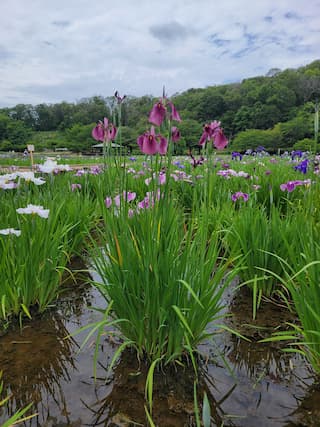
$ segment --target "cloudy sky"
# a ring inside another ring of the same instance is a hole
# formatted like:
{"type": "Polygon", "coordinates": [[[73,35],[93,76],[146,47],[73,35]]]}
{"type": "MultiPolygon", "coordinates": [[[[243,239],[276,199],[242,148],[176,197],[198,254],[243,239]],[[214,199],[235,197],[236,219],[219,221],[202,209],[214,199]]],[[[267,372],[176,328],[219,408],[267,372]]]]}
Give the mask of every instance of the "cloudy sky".
{"type": "Polygon", "coordinates": [[[0,106],[12,106],[18,103],[34,104],[67,101],[72,102],[95,95],[110,96],[117,90],[122,94],[140,96],[145,94],[160,95],[164,84],[169,95],[189,89],[240,81],[244,78],[265,74],[272,68],[297,68],[320,58],[320,0],[134,0],[0,0],[0,106]]]}

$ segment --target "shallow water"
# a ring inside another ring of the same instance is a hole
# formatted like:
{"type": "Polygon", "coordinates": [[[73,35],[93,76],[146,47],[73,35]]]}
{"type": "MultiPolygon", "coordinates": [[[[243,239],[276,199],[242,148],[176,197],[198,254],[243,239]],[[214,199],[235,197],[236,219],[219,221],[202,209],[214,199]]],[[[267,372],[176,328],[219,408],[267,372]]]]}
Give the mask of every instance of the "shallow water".
{"type": "MultiPolygon", "coordinates": [[[[97,380],[93,376],[94,340],[93,336],[79,353],[80,346],[88,333],[84,331],[70,338],[64,338],[83,326],[100,319],[100,314],[91,307],[105,307],[105,302],[96,289],[74,285],[73,289],[61,301],[58,307],[25,324],[23,330],[13,329],[0,338],[0,368],[3,372],[5,389],[12,397],[6,411],[0,409],[0,425],[6,418],[8,414],[33,401],[33,412],[39,413],[36,417],[26,422],[26,426],[126,426],[147,425],[144,410],[144,383],[147,368],[129,351],[125,352],[113,371],[108,374],[107,369],[120,341],[113,334],[104,336],[98,351],[97,380]]],[[[285,427],[320,426],[320,390],[309,366],[302,357],[282,352],[279,344],[261,344],[256,341],[267,334],[266,329],[254,329],[249,325],[270,327],[291,319],[284,309],[274,304],[263,303],[255,322],[251,320],[251,302],[249,293],[242,291],[235,296],[229,295],[227,301],[231,301],[226,312],[233,314],[226,324],[251,337],[252,342],[248,343],[225,332],[219,332],[214,340],[208,341],[199,347],[201,354],[201,370],[198,389],[198,399],[201,404],[204,391],[208,394],[212,413],[212,425],[255,427],[281,426],[285,427]]],[[[195,426],[193,406],[193,375],[191,366],[182,371],[178,370],[163,371],[155,373],[153,418],[157,426],[195,426]]]]}

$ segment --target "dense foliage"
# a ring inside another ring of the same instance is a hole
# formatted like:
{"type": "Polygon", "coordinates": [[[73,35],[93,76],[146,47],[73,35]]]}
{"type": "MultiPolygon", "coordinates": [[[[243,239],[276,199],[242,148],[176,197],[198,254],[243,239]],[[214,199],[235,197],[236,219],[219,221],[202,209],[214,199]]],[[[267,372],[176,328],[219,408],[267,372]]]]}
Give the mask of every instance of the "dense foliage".
{"type": "MultiPolygon", "coordinates": [[[[310,141],[314,139],[313,116],[317,100],[320,96],[320,59],[298,69],[274,70],[266,75],[247,79],[237,83],[197,89],[192,88],[185,92],[174,95],[174,102],[181,114],[184,123],[181,128],[182,140],[178,147],[182,154],[188,147],[197,145],[201,134],[202,125],[213,117],[221,121],[227,135],[231,142],[229,149],[241,151],[261,145],[271,151],[301,148],[308,150],[310,141]]],[[[91,137],[91,126],[104,116],[112,118],[117,100],[113,97],[95,96],[75,103],[43,104],[35,105],[20,104],[13,107],[0,110],[0,151],[12,150],[22,151],[27,143],[34,143],[37,150],[66,147],[73,151],[89,152],[94,143],[91,137]]],[[[136,137],[146,130],[146,121],[147,115],[155,99],[151,96],[135,97],[127,96],[123,104],[121,122],[123,144],[136,148],[136,137]]]]}

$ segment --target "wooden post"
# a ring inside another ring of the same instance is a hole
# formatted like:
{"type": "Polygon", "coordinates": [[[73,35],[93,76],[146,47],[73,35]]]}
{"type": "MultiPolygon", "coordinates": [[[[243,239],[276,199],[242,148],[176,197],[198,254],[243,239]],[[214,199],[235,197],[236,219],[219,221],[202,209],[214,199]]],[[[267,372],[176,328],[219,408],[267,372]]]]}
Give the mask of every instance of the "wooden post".
{"type": "Polygon", "coordinates": [[[30,144],[28,144],[27,147],[27,149],[30,155],[31,166],[31,170],[33,170],[33,165],[34,161],[33,158],[33,153],[35,150],[34,145],[30,144]]]}

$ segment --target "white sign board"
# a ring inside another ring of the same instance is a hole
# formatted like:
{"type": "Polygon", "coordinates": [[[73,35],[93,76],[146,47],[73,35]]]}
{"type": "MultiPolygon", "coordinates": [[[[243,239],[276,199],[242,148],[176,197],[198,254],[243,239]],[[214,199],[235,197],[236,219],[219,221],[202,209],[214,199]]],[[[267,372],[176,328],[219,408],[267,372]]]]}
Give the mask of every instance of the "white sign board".
{"type": "Polygon", "coordinates": [[[28,144],[27,146],[27,150],[30,152],[34,152],[35,150],[34,145],[28,144]]]}

